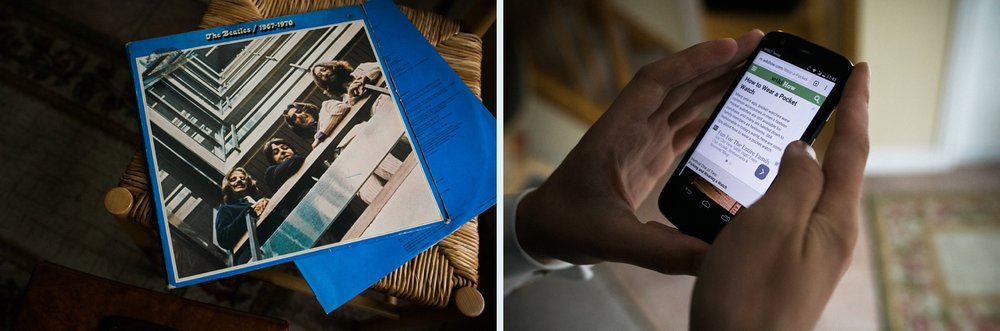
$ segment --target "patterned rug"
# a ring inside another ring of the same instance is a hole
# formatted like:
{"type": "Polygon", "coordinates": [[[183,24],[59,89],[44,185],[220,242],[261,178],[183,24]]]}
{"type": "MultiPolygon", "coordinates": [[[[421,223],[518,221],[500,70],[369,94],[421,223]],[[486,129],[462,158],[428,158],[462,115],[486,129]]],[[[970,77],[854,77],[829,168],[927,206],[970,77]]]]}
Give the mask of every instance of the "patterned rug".
{"type": "Polygon", "coordinates": [[[137,115],[134,91],[124,52],[124,45],[114,43],[85,27],[50,12],[39,6],[32,6],[29,1],[16,0],[0,3],[0,80],[25,92],[47,102],[84,123],[124,142],[134,144],[139,140],[137,115]]]}
{"type": "Polygon", "coordinates": [[[873,243],[879,266],[884,324],[891,330],[1000,330],[1000,191],[974,193],[923,195],[876,195],[869,200],[869,211],[872,221],[873,243]]]}

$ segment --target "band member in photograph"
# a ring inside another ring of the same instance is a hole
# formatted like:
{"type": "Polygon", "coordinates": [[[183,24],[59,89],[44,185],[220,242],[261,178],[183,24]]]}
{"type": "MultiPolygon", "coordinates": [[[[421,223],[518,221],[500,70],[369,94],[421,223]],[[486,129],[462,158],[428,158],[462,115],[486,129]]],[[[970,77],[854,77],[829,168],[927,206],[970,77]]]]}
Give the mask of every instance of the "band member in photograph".
{"type": "MultiPolygon", "coordinates": [[[[227,250],[232,250],[236,244],[247,231],[246,217],[252,213],[253,216],[258,216],[263,212],[269,201],[267,198],[261,196],[254,179],[241,167],[236,167],[228,172],[222,183],[223,202],[218,208],[215,227],[218,245],[227,250]]],[[[249,256],[238,257],[234,256],[234,264],[244,263],[249,256]]]]}
{"type": "MultiPolygon", "coordinates": [[[[296,153],[295,149],[284,138],[271,138],[262,147],[261,153],[268,157],[271,164],[265,171],[265,181],[272,189],[278,190],[304,165],[305,157],[296,153]]],[[[323,234],[319,240],[324,244],[339,241],[357,218],[364,212],[368,205],[356,193],[344,210],[338,217],[337,226],[323,234]]],[[[297,204],[311,187],[310,185],[302,185],[294,184],[289,190],[275,208],[274,212],[281,216],[277,219],[284,220],[290,214],[297,204]]],[[[275,231],[281,222],[264,221],[258,229],[262,242],[267,240],[275,231]]]]}
{"type": "Polygon", "coordinates": [[[273,189],[276,190],[296,172],[300,169],[305,160],[304,156],[297,154],[295,150],[288,141],[282,138],[272,138],[263,145],[261,151],[268,159],[271,165],[266,168],[264,178],[267,185],[273,189]]]}
{"type": "Polygon", "coordinates": [[[339,99],[351,105],[366,92],[365,85],[373,85],[377,83],[382,76],[381,70],[378,63],[373,62],[361,63],[356,68],[351,66],[348,62],[339,60],[321,62],[312,66],[311,71],[316,85],[329,97],[339,99]]]}
{"type": "Polygon", "coordinates": [[[331,135],[333,131],[340,122],[350,110],[350,105],[335,99],[331,99],[323,102],[322,107],[318,107],[314,104],[301,102],[292,103],[287,106],[284,112],[284,116],[287,126],[302,137],[306,138],[313,137],[312,147],[314,148],[321,142],[331,135]]]}
{"type": "Polygon", "coordinates": [[[325,171],[326,167],[321,161],[311,168],[302,169],[305,163],[305,155],[297,153],[294,147],[286,139],[275,137],[262,144],[260,153],[267,159],[270,164],[265,170],[264,181],[274,192],[273,198],[278,200],[272,201],[273,209],[259,225],[257,231],[261,243],[265,243],[293,211],[306,194],[310,190],[317,179],[325,171]],[[291,183],[287,183],[300,170],[306,171],[291,183]],[[285,193],[279,193],[283,189],[285,193]]]}

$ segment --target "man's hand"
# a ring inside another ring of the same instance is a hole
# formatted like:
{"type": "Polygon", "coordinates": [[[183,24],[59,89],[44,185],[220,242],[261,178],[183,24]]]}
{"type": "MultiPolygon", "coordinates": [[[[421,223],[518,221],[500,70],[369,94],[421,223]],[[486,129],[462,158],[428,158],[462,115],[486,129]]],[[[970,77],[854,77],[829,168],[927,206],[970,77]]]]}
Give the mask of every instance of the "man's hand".
{"type": "Polygon", "coordinates": [[[522,199],[516,213],[516,235],[521,246],[533,257],[539,260],[557,259],[578,264],[589,264],[605,261],[625,262],[661,272],[675,274],[694,274],[702,254],[710,247],[698,239],[684,235],[671,227],[655,222],[642,223],[634,214],[640,203],[651,192],[656,181],[666,175],[678,154],[687,149],[703,125],[698,113],[705,107],[716,104],[737,73],[737,66],[747,58],[763,35],[758,29],[737,38],[705,42],[643,67],[543,185],[522,199]]]}
{"type": "Polygon", "coordinates": [[[691,329],[711,329],[807,330],[814,326],[840,278],[849,265],[858,232],[861,186],[869,148],[868,128],[869,69],[867,63],[858,63],[845,88],[837,114],[835,130],[821,169],[807,145],[798,141],[788,145],[773,184],[762,198],[741,213],[721,231],[704,260],[693,294],[691,317],[691,329]]]}
{"type": "Polygon", "coordinates": [[[269,200],[268,198],[262,198],[252,205],[252,209],[255,215],[260,216],[263,212],[268,204],[269,200]]]}
{"type": "Polygon", "coordinates": [[[348,99],[352,105],[356,99],[363,95],[365,91],[364,84],[365,84],[365,80],[362,76],[353,80],[349,85],[347,91],[348,99]]]}

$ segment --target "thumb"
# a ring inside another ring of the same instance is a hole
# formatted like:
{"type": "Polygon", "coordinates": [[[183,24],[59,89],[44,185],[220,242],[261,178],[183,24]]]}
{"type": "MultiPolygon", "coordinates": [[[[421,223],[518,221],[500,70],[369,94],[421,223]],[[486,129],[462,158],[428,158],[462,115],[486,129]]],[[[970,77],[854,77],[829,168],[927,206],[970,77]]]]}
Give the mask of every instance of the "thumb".
{"type": "Polygon", "coordinates": [[[778,213],[772,213],[773,218],[766,221],[771,222],[791,222],[787,229],[803,227],[808,223],[803,221],[809,217],[821,195],[824,182],[824,177],[821,169],[816,159],[815,153],[811,146],[802,141],[793,141],[785,149],[778,172],[771,186],[758,202],[752,206],[749,210],[781,211],[778,213]]]}

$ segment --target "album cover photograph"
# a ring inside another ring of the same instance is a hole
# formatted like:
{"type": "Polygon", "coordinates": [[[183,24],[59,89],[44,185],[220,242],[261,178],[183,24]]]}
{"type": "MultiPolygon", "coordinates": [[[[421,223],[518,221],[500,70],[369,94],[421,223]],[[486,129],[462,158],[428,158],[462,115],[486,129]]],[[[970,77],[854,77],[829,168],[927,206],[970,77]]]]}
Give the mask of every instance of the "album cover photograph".
{"type": "Polygon", "coordinates": [[[167,43],[154,52],[133,57],[148,157],[155,180],[152,201],[157,205],[169,279],[176,285],[204,281],[289,260],[295,256],[434,223],[444,219],[399,105],[364,20],[353,20],[317,27],[297,28],[293,19],[206,33],[202,44],[178,50],[167,43]],[[285,29],[280,33],[261,34],[266,29],[285,29]]]}

